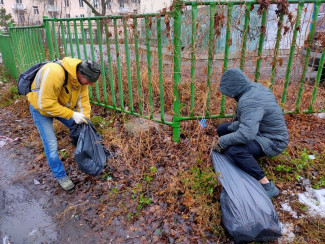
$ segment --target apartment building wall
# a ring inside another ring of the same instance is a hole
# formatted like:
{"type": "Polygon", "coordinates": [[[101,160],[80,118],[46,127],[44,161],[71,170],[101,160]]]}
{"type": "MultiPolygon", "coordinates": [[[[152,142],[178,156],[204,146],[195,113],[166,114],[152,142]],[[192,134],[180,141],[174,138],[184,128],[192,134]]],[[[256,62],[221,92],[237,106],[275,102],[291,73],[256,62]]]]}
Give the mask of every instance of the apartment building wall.
{"type": "MultiPolygon", "coordinates": [[[[85,17],[94,16],[90,8],[81,0],[0,0],[0,8],[5,8],[7,13],[11,14],[16,26],[37,25],[42,23],[43,16],[63,18],[85,17]]],[[[141,0],[112,0],[106,4],[106,15],[113,15],[135,13],[139,13],[141,0]]],[[[102,11],[101,0],[89,0],[89,1],[101,15],[102,11]]]]}
{"type": "Polygon", "coordinates": [[[162,10],[171,6],[172,2],[172,0],[141,0],[140,5],[140,12],[143,13],[153,13],[158,12],[162,10]]]}

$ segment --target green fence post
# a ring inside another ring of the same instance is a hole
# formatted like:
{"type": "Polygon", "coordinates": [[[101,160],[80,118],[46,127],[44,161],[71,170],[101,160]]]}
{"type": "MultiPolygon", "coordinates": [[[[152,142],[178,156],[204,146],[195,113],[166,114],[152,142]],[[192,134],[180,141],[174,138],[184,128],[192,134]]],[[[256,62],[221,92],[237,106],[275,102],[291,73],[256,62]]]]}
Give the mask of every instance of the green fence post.
{"type": "Polygon", "coordinates": [[[172,122],[173,130],[173,139],[176,143],[180,141],[180,120],[179,122],[180,116],[180,93],[178,87],[181,81],[181,43],[182,45],[181,38],[181,14],[180,1],[177,1],[175,5],[174,6],[174,37],[174,67],[173,82],[174,80],[173,87],[173,124],[172,122]]]}
{"type": "Polygon", "coordinates": [[[246,3],[245,6],[245,19],[244,26],[243,30],[244,30],[242,41],[242,48],[241,52],[240,69],[244,71],[245,57],[247,42],[247,38],[249,30],[249,26],[251,7],[252,4],[250,3],[246,3]]]}
{"type": "Polygon", "coordinates": [[[269,87],[272,92],[273,90],[274,80],[276,72],[276,67],[278,55],[279,48],[282,35],[281,36],[282,31],[284,15],[282,12],[280,15],[278,27],[276,38],[276,42],[274,52],[274,56],[272,64],[272,69],[270,81],[271,81],[270,87],[269,87]]]}
{"type": "Polygon", "coordinates": [[[55,55],[54,54],[53,40],[52,39],[50,27],[48,19],[48,17],[44,16],[43,19],[44,24],[45,28],[47,42],[49,51],[50,59],[53,60],[55,55]]]}
{"type": "Polygon", "coordinates": [[[310,31],[309,36],[307,48],[304,63],[303,70],[300,81],[298,95],[296,102],[295,111],[295,113],[299,113],[300,111],[300,106],[302,95],[304,84],[306,74],[310,55],[312,42],[314,38],[315,29],[318,16],[319,9],[321,4],[321,2],[317,1],[315,5],[314,11],[313,14],[312,27],[310,31]]]}
{"type": "Polygon", "coordinates": [[[292,66],[293,59],[295,51],[297,36],[298,30],[300,25],[301,15],[304,4],[305,3],[301,0],[298,5],[297,15],[295,23],[293,35],[291,44],[289,58],[287,67],[286,72],[284,87],[281,102],[281,106],[284,111],[285,100],[286,102],[287,89],[289,84],[289,80],[292,66]]]}
{"type": "Polygon", "coordinates": [[[163,68],[163,58],[162,51],[161,32],[161,16],[158,16],[157,19],[157,31],[158,57],[158,61],[159,77],[159,81],[160,99],[160,106],[161,112],[160,110],[161,116],[161,120],[164,121],[164,95],[163,68]]]}
{"type": "Polygon", "coordinates": [[[255,82],[258,82],[260,75],[260,70],[262,55],[263,48],[265,36],[266,29],[266,25],[267,15],[268,9],[266,8],[263,12],[262,16],[261,25],[261,31],[259,41],[258,55],[256,67],[255,76],[255,82]]]}
{"type": "Polygon", "coordinates": [[[207,77],[207,85],[208,91],[206,103],[206,107],[205,116],[208,117],[209,115],[210,106],[211,86],[211,77],[213,61],[214,53],[214,19],[216,11],[216,3],[212,3],[210,6],[209,13],[209,35],[208,54],[208,58],[207,77]]]}
{"type": "Polygon", "coordinates": [[[132,85],[131,74],[130,63],[129,46],[128,37],[128,33],[126,20],[127,19],[123,18],[123,22],[124,40],[124,45],[126,62],[127,76],[128,84],[129,100],[130,112],[133,113],[134,111],[133,106],[133,102],[132,85]]]}
{"type": "Polygon", "coordinates": [[[192,6],[192,28],[191,47],[191,102],[190,113],[190,117],[194,117],[194,107],[195,89],[195,78],[196,58],[196,48],[195,44],[197,28],[196,26],[197,24],[198,4],[199,3],[194,3],[192,6]]]}

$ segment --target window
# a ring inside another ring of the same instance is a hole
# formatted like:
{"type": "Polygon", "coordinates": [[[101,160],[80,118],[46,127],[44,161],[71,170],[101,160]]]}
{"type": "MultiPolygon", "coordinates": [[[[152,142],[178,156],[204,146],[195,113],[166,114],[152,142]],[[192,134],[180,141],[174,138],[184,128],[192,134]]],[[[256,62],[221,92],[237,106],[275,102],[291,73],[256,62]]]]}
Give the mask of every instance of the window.
{"type": "Polygon", "coordinates": [[[54,0],[49,0],[49,5],[53,5],[52,6],[54,5],[54,0]]]}
{"type": "Polygon", "coordinates": [[[38,25],[41,25],[41,21],[37,20],[39,21],[36,21],[37,26],[38,25]]]}
{"type": "Polygon", "coordinates": [[[38,6],[33,6],[33,11],[36,16],[37,14],[38,16],[39,12],[38,6]]]}
{"type": "Polygon", "coordinates": [[[139,13],[138,12],[137,9],[134,9],[133,12],[135,14],[139,13]]]}
{"type": "Polygon", "coordinates": [[[98,0],[93,0],[93,6],[94,8],[98,8],[98,0]]]}
{"type": "Polygon", "coordinates": [[[65,3],[65,7],[69,7],[69,0],[65,0],[64,3],[65,3]]]}
{"type": "Polygon", "coordinates": [[[16,0],[16,3],[20,3],[21,5],[22,1],[23,0],[16,0]]]}
{"type": "Polygon", "coordinates": [[[84,14],[80,14],[80,17],[85,17],[85,15],[84,14]]]}
{"type": "Polygon", "coordinates": [[[120,3],[120,8],[124,8],[124,3],[120,3]]]}
{"type": "Polygon", "coordinates": [[[83,0],[79,0],[79,7],[82,8],[84,7],[83,2],[83,0]]]}
{"type": "Polygon", "coordinates": [[[66,14],[66,18],[70,18],[70,14],[66,14]]]}
{"type": "Polygon", "coordinates": [[[106,9],[111,9],[111,4],[108,2],[106,2],[106,9]]]}
{"type": "Polygon", "coordinates": [[[132,0],[133,3],[140,3],[140,0],[132,0]]]}
{"type": "Polygon", "coordinates": [[[0,4],[3,4],[3,0],[0,0],[0,4]]]}

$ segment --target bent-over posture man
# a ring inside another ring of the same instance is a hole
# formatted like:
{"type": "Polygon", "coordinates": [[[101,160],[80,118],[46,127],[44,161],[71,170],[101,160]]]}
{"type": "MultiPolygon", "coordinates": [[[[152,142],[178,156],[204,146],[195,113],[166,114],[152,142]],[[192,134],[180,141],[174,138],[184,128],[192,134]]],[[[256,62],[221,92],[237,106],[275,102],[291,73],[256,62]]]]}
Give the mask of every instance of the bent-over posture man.
{"type": "Polygon", "coordinates": [[[62,66],[56,63],[49,63],[44,65],[38,72],[32,84],[32,92],[28,93],[27,97],[30,104],[30,111],[43,143],[45,153],[49,166],[58,182],[64,190],[70,190],[74,188],[74,183],[70,180],[65,171],[62,163],[59,157],[58,150],[57,139],[54,132],[53,125],[53,118],[57,119],[70,129],[74,120],[78,124],[86,122],[85,117],[90,118],[91,107],[89,101],[88,86],[97,81],[100,75],[100,66],[96,63],[90,60],[83,61],[79,59],[66,57],[61,62],[62,66]],[[67,75],[67,82],[65,82],[67,75]]]}
{"type": "Polygon", "coordinates": [[[227,155],[242,169],[260,182],[270,197],[276,197],[279,193],[279,189],[275,186],[273,182],[268,180],[260,166],[254,157],[269,156],[274,156],[279,154],[287,147],[289,139],[288,132],[282,111],[271,91],[267,88],[260,84],[250,81],[248,77],[238,68],[230,68],[222,76],[219,88],[222,94],[235,99],[237,103],[236,117],[234,122],[230,123],[224,123],[218,126],[217,131],[219,138],[218,143],[214,145],[214,150],[227,155]]]}

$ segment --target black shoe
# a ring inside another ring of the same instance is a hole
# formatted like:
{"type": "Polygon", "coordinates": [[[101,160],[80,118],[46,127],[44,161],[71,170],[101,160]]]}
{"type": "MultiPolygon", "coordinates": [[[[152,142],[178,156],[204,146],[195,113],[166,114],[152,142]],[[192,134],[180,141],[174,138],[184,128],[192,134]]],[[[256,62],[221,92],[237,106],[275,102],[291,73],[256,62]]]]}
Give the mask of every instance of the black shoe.
{"type": "Polygon", "coordinates": [[[279,195],[279,190],[274,184],[272,180],[270,182],[266,184],[262,184],[262,185],[264,189],[267,193],[270,198],[275,197],[278,195],[279,195]]]}

